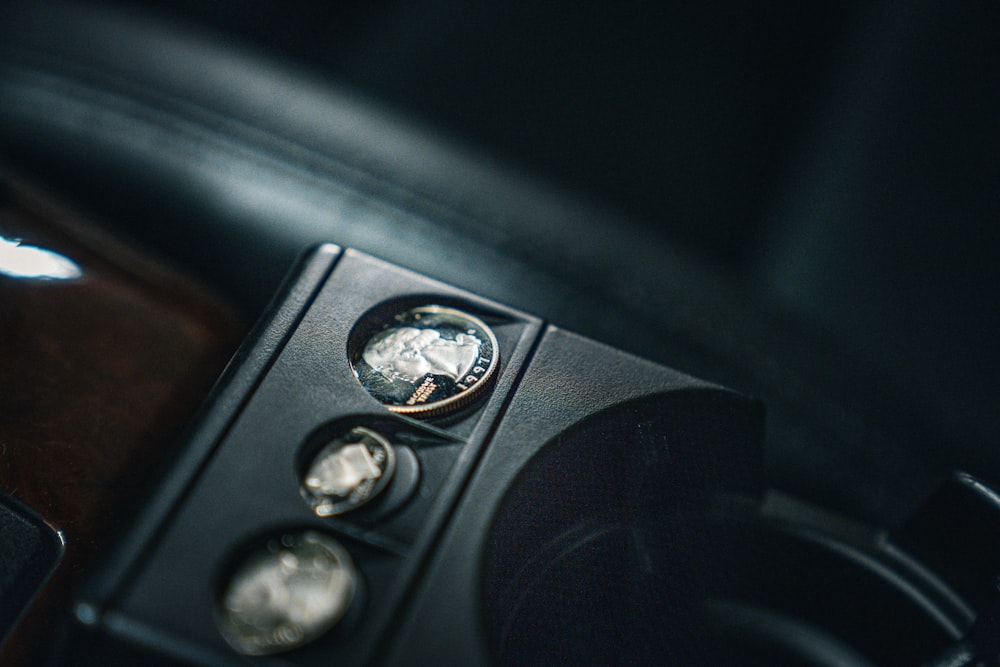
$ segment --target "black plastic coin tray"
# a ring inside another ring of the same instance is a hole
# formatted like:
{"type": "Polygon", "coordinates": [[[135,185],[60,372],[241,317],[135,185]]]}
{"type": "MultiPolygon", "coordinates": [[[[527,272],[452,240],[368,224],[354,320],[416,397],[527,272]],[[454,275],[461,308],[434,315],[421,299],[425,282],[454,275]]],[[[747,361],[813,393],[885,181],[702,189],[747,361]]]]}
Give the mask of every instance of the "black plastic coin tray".
{"type": "Polygon", "coordinates": [[[761,410],[755,401],[543,324],[539,319],[353,251],[327,245],[304,258],[269,313],[226,371],[179,457],[140,513],[118,551],[80,593],[75,615],[84,628],[199,665],[245,664],[221,638],[215,623],[219,593],[237,558],[284,532],[312,529],[332,535],[346,547],[361,574],[362,595],[346,618],[328,634],[310,644],[273,657],[253,658],[259,664],[290,665],[363,664],[384,659],[409,664],[408,655],[434,660],[450,653],[460,665],[486,662],[491,640],[480,636],[478,618],[504,612],[501,589],[516,575],[502,572],[506,554],[544,552],[546,539],[561,520],[603,521],[616,512],[629,512],[630,486],[654,484],[652,496],[676,508],[698,510],[709,495],[759,492],[761,410]],[[353,375],[348,360],[352,330],[379,311],[430,304],[459,308],[486,322],[498,338],[501,365],[486,396],[451,416],[422,421],[392,413],[370,396],[353,375]],[[369,425],[416,456],[420,478],[403,503],[389,498],[337,517],[317,518],[300,495],[301,447],[321,432],[369,425]],[[535,481],[529,461],[553,443],[560,454],[535,481]],[[480,574],[483,566],[493,585],[501,591],[485,602],[480,574]],[[407,611],[431,605],[435,612],[417,617],[407,611]]]}

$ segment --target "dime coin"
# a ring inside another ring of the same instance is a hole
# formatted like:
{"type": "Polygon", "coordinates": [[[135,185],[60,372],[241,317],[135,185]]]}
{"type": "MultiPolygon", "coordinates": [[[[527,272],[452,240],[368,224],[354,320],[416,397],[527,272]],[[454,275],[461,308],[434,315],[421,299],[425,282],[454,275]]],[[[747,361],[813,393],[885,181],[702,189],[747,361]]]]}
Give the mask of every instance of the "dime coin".
{"type": "Polygon", "coordinates": [[[231,577],[221,598],[217,621],[221,634],[236,651],[245,655],[264,655],[286,651],[312,641],[336,625],[350,607],[358,588],[358,575],[348,553],[336,540],[317,532],[308,531],[297,535],[289,534],[270,541],[264,548],[248,557],[231,577]]]}
{"type": "Polygon", "coordinates": [[[462,406],[478,396],[495,374],[499,359],[497,340],[490,328],[478,318],[457,309],[432,305],[409,309],[400,313],[381,329],[374,332],[352,355],[351,362],[355,374],[364,387],[391,411],[416,416],[438,416],[462,406]]]}
{"type": "Polygon", "coordinates": [[[363,505],[381,493],[393,477],[396,464],[396,457],[393,446],[386,438],[371,430],[363,427],[356,427],[344,435],[332,440],[314,456],[302,480],[302,494],[313,508],[315,513],[321,517],[337,515],[351,510],[363,505]]]}

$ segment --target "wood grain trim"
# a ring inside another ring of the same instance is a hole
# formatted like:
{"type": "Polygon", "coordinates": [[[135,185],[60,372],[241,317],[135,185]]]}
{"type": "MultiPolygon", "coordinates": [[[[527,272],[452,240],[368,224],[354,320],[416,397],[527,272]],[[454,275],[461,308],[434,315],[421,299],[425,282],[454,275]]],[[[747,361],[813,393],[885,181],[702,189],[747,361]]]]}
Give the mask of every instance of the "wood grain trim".
{"type": "Polygon", "coordinates": [[[118,240],[84,218],[8,177],[0,185],[0,235],[63,254],[79,265],[84,273],[78,280],[19,280],[0,273],[0,487],[37,511],[46,522],[65,533],[66,551],[62,564],[0,651],[0,665],[38,664],[38,652],[65,612],[74,586],[116,535],[176,443],[180,434],[245,334],[243,319],[232,306],[200,284],[157,259],[118,240]]]}

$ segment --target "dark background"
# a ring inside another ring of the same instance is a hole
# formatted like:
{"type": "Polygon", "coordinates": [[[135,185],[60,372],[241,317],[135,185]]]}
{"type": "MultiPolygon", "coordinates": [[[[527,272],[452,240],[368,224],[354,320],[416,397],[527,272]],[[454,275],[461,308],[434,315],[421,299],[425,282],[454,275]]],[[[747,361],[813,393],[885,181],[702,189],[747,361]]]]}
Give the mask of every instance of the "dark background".
{"type": "Polygon", "coordinates": [[[478,3],[382,0],[356,3],[214,2],[86,3],[49,9],[7,4],[0,147],[7,162],[210,280],[237,300],[252,319],[261,310],[297,251],[320,239],[351,245],[528,310],[572,329],[764,398],[771,415],[767,462],[773,483],[864,519],[895,522],[951,468],[965,468],[988,479],[1000,479],[996,333],[1000,134],[997,121],[1000,9],[992,2],[840,3],[478,3]],[[27,89],[74,100],[72,109],[31,101],[27,89]],[[211,138],[178,142],[193,127],[211,138]]]}

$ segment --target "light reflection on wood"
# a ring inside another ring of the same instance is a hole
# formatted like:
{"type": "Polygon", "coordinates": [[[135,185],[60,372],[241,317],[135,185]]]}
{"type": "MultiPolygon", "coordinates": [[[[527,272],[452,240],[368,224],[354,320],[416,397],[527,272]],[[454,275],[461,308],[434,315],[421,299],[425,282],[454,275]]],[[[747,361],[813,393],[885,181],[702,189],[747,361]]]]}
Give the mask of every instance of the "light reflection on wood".
{"type": "Polygon", "coordinates": [[[9,182],[0,185],[0,235],[63,254],[81,267],[84,275],[76,280],[31,280],[0,277],[0,488],[34,508],[48,523],[66,533],[67,547],[64,561],[0,652],[0,664],[37,664],[32,651],[46,644],[59,614],[64,614],[73,587],[123,526],[187,423],[246,331],[235,309],[188,278],[48,202],[29,189],[9,182]]]}

